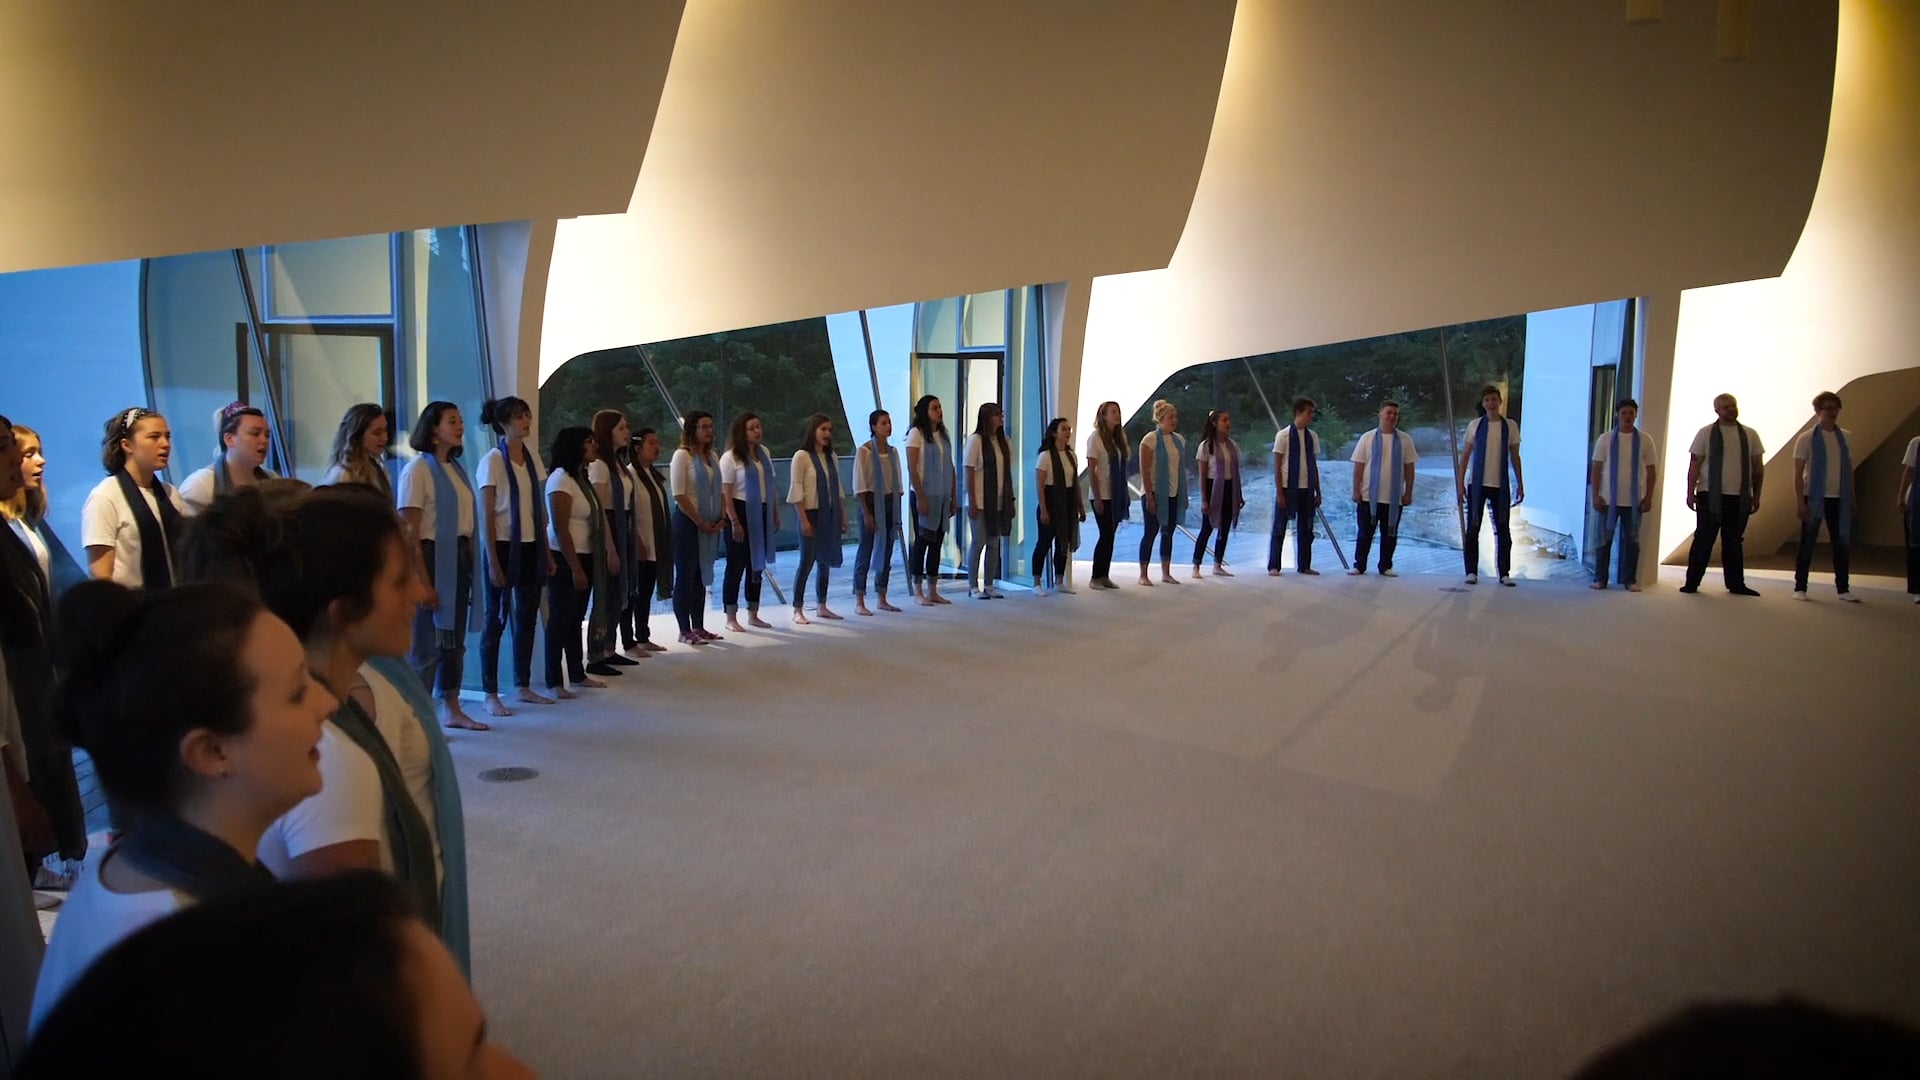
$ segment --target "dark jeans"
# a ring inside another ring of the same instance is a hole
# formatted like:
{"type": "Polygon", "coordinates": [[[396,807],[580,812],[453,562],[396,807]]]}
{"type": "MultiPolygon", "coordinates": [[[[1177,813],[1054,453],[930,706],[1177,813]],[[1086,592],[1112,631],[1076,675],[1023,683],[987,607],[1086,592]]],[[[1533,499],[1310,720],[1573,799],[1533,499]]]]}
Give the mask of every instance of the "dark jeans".
{"type": "MultiPolygon", "coordinates": [[[[544,546],[523,545],[521,564],[516,575],[503,587],[493,585],[490,571],[486,587],[486,618],[481,641],[481,665],[482,687],[488,695],[499,692],[498,674],[501,639],[512,619],[514,685],[519,688],[530,687],[532,656],[542,590],[546,577],[546,556],[544,546]]],[[[510,573],[509,542],[496,540],[494,556],[503,571],[510,573]]]]}
{"type": "Polygon", "coordinates": [[[1293,523],[1296,551],[1296,569],[1302,571],[1311,569],[1315,513],[1318,506],[1318,497],[1308,490],[1289,488],[1286,493],[1287,503],[1284,508],[1276,506],[1271,533],[1268,566],[1269,571],[1282,569],[1282,550],[1289,522],[1293,523]]]}
{"type": "Polygon", "coordinates": [[[1697,588],[1704,578],[1716,536],[1721,542],[1724,581],[1728,589],[1744,588],[1744,532],[1749,516],[1749,502],[1739,494],[1719,496],[1720,512],[1717,517],[1711,512],[1710,501],[1713,497],[1702,492],[1696,496],[1696,530],[1689,556],[1685,584],[1689,588],[1697,588]]]}
{"type": "Polygon", "coordinates": [[[1222,516],[1224,520],[1217,530],[1206,509],[1210,502],[1215,480],[1210,478],[1203,486],[1203,498],[1200,529],[1197,534],[1192,563],[1197,567],[1201,564],[1209,536],[1216,537],[1213,554],[1216,565],[1222,563],[1229,534],[1237,520],[1237,508],[1223,503],[1230,496],[1223,495],[1222,516]]]}
{"type": "Polygon", "coordinates": [[[1908,594],[1920,596],[1920,536],[1915,536],[1910,526],[1903,517],[1903,534],[1905,538],[1905,545],[1907,588],[1908,594]]]}
{"type": "Polygon", "coordinates": [[[701,531],[689,517],[676,508],[672,517],[673,557],[675,572],[672,605],[682,635],[704,627],[704,616],[707,605],[707,589],[702,573],[700,546],[701,531]]]}
{"type": "Polygon", "coordinates": [[[1093,553],[1092,580],[1099,581],[1109,579],[1119,518],[1118,513],[1121,504],[1114,500],[1105,500],[1107,511],[1103,513],[1096,508],[1094,516],[1098,533],[1093,553]]]}
{"type": "Polygon", "coordinates": [[[1172,553],[1174,532],[1177,523],[1171,519],[1163,524],[1156,514],[1157,506],[1151,503],[1143,503],[1144,529],[1139,551],[1139,561],[1144,567],[1149,561],[1155,537],[1159,537],[1160,558],[1162,562],[1170,562],[1172,553]]]}
{"type": "Polygon", "coordinates": [[[1795,591],[1806,591],[1814,552],[1823,518],[1826,524],[1831,544],[1836,590],[1842,594],[1849,593],[1850,542],[1842,538],[1842,505],[1839,497],[1824,498],[1824,508],[1809,507],[1814,511],[1801,526],[1795,573],[1795,591]]]}
{"type": "Polygon", "coordinates": [[[935,530],[924,529],[916,527],[913,542],[909,552],[908,571],[910,577],[917,580],[938,581],[940,557],[946,533],[945,527],[935,530]]]}
{"type": "Polygon", "coordinates": [[[1637,584],[1637,568],[1640,555],[1638,532],[1641,517],[1636,508],[1622,508],[1608,507],[1600,516],[1600,543],[1597,553],[1596,582],[1605,587],[1609,582],[1610,563],[1617,533],[1619,537],[1620,555],[1620,583],[1624,585],[1637,584]]]}
{"type": "Polygon", "coordinates": [[[817,569],[815,594],[817,604],[824,604],[827,597],[830,567],[821,552],[826,545],[840,545],[842,536],[819,536],[821,510],[801,510],[817,535],[809,537],[803,532],[800,540],[799,563],[793,584],[793,607],[798,610],[804,607],[804,586],[809,574],[817,569]]]}
{"type": "Polygon", "coordinates": [[[1479,566],[1479,541],[1481,524],[1487,509],[1491,507],[1496,546],[1496,563],[1499,576],[1503,578],[1510,574],[1512,545],[1510,529],[1510,494],[1507,488],[1482,487],[1468,490],[1467,519],[1467,534],[1464,550],[1466,574],[1477,574],[1479,566]]]}
{"type": "MultiPolygon", "coordinates": [[[[564,658],[567,679],[577,684],[586,678],[583,660],[583,632],[590,589],[576,587],[571,567],[565,556],[556,556],[556,569],[548,581],[548,616],[545,629],[545,672],[547,686],[558,689],[564,686],[562,662],[564,658]]],[[[582,553],[581,562],[590,566],[590,556],[582,553]]]]}
{"type": "Polygon", "coordinates": [[[1356,504],[1356,517],[1357,529],[1354,566],[1364,572],[1367,568],[1376,529],[1380,537],[1380,556],[1378,566],[1381,571],[1391,570],[1401,516],[1405,508],[1389,504],[1361,501],[1356,504]]]}
{"type": "MultiPolygon", "coordinates": [[[[890,576],[893,535],[866,528],[863,513],[855,565],[855,595],[865,596],[870,570],[874,572],[876,590],[882,597],[887,593],[890,576]]],[[[876,526],[883,523],[876,517],[876,526]]]]}
{"type": "Polygon", "coordinates": [[[1055,583],[1065,583],[1070,553],[1068,545],[1072,535],[1073,523],[1059,518],[1054,510],[1050,508],[1050,512],[1055,514],[1054,521],[1037,521],[1037,539],[1030,565],[1036,578],[1040,577],[1047,553],[1051,547],[1055,583]]]}
{"type": "Polygon", "coordinates": [[[442,633],[435,624],[435,610],[422,607],[417,610],[414,623],[410,662],[423,683],[442,700],[453,700],[458,697],[464,672],[465,643],[473,590],[474,550],[471,538],[462,537],[458,539],[457,580],[451,586],[434,580],[436,570],[434,541],[421,541],[420,545],[427,577],[433,582],[442,606],[452,605],[454,631],[442,633]]]}
{"type": "MultiPolygon", "coordinates": [[[[757,610],[760,604],[763,580],[763,575],[752,570],[748,536],[746,532],[747,512],[744,500],[733,500],[735,516],[742,524],[742,539],[735,540],[731,526],[723,530],[727,563],[723,579],[723,605],[729,615],[737,610],[742,586],[744,580],[747,605],[750,610],[757,610]]],[[[767,529],[771,530],[771,515],[764,503],[759,511],[767,516],[763,519],[767,529]]]]}
{"type": "Polygon", "coordinates": [[[659,564],[652,560],[643,560],[636,563],[634,582],[634,592],[630,598],[630,604],[622,621],[621,632],[623,647],[630,649],[637,643],[650,642],[650,612],[658,579],[659,564]]]}

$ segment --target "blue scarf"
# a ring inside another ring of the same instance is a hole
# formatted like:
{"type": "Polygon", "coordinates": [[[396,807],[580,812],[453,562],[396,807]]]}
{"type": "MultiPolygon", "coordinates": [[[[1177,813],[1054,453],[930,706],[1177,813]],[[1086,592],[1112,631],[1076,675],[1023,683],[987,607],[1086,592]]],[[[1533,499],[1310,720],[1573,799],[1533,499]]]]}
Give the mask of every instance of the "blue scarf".
{"type": "Polygon", "coordinates": [[[927,496],[928,511],[925,517],[915,515],[919,529],[937,532],[946,528],[954,478],[951,448],[946,435],[940,431],[924,438],[922,449],[920,492],[927,496]]]}
{"type": "MultiPolygon", "coordinates": [[[[1471,473],[1468,486],[1470,497],[1478,498],[1483,486],[1490,417],[1481,415],[1471,455],[1471,473]]],[[[1499,425],[1499,463],[1503,485],[1507,481],[1510,458],[1508,442],[1509,436],[1509,426],[1504,415],[1499,425]]]]}
{"type": "MultiPolygon", "coordinates": [[[[538,551],[545,552],[547,545],[547,511],[544,498],[538,489],[530,493],[532,500],[535,534],[531,540],[523,535],[518,475],[507,439],[502,438],[497,445],[503,461],[508,499],[509,551],[506,569],[510,584],[518,583],[520,570],[526,549],[537,545],[538,551]]],[[[531,444],[523,444],[527,458],[529,477],[541,477],[545,472],[531,444]]],[[[490,549],[485,556],[490,560],[498,556],[490,549]]]]}
{"type": "MultiPolygon", "coordinates": [[[[458,537],[459,503],[453,478],[457,478],[469,501],[474,501],[471,482],[464,469],[455,460],[451,469],[445,467],[436,454],[424,454],[432,477],[435,494],[435,588],[442,600],[433,613],[434,626],[439,630],[451,633],[464,632],[454,622],[457,600],[459,558],[458,537]]],[[[466,634],[481,629],[480,605],[469,602],[466,634]]],[[[476,501],[475,514],[481,512],[476,501]]]]}
{"type": "Polygon", "coordinates": [[[1212,486],[1208,495],[1207,518],[1218,528],[1231,524],[1238,509],[1240,482],[1240,455],[1238,445],[1231,438],[1216,438],[1211,457],[1212,486]],[[1230,461],[1231,477],[1223,477],[1222,458],[1230,461]]]}
{"type": "Polygon", "coordinates": [[[416,673],[402,657],[374,657],[365,665],[395,687],[406,699],[429,744],[432,762],[435,824],[441,850],[440,914],[439,935],[465,972],[471,978],[466,850],[463,809],[456,769],[444,732],[437,721],[435,704],[416,673]]]}
{"type": "Polygon", "coordinates": [[[1116,448],[1106,445],[1103,440],[1102,445],[1106,452],[1108,476],[1107,480],[1108,490],[1106,497],[1110,503],[1108,513],[1112,521],[1130,520],[1131,491],[1127,481],[1127,454],[1114,452],[1116,448]]]}
{"type": "Polygon", "coordinates": [[[898,516],[898,466],[897,452],[889,445],[883,443],[875,436],[866,446],[872,470],[871,479],[871,493],[874,521],[874,535],[887,538],[890,544],[898,516]]]}
{"type": "MultiPolygon", "coordinates": [[[[696,506],[703,520],[711,523],[720,521],[722,514],[722,491],[717,468],[704,453],[690,453],[694,480],[694,494],[696,506]]],[[[699,556],[702,581],[704,586],[711,588],[718,547],[718,534],[700,530],[698,537],[699,556]]]]}
{"type": "Polygon", "coordinates": [[[751,570],[757,573],[775,564],[775,547],[769,517],[768,499],[763,476],[770,478],[773,474],[771,458],[764,446],[754,446],[755,463],[742,468],[743,501],[746,508],[745,530],[751,570]]]}
{"type": "MultiPolygon", "coordinates": [[[[212,467],[215,497],[231,494],[234,489],[224,450],[215,454],[212,467]]],[[[272,474],[257,465],[251,474],[256,481],[263,481],[272,478],[272,474]]]]}
{"type": "MultiPolygon", "coordinates": [[[[1807,497],[1812,521],[1816,526],[1824,510],[1827,452],[1821,428],[1817,426],[1811,432],[1807,484],[1807,497]]],[[[1838,543],[1850,542],[1853,495],[1851,481],[1853,466],[1850,447],[1844,433],[1836,427],[1832,434],[1840,452],[1840,490],[1833,495],[1840,500],[1840,536],[1832,538],[1838,543]]]]}
{"type": "Polygon", "coordinates": [[[1290,490],[1304,490],[1316,496],[1320,493],[1320,477],[1314,439],[1310,431],[1304,434],[1298,424],[1289,424],[1288,429],[1288,452],[1289,472],[1287,486],[1290,490]],[[1302,481],[1303,457],[1305,474],[1304,483],[1302,481]]]}
{"type": "MultiPolygon", "coordinates": [[[[615,451],[610,449],[602,460],[608,470],[610,503],[605,509],[611,521],[611,543],[620,560],[620,570],[610,588],[614,590],[609,596],[625,598],[632,594],[637,562],[633,531],[633,516],[628,497],[627,484],[628,476],[615,451]]],[[[618,602],[610,605],[618,608],[618,602]]]]}
{"type": "MultiPolygon", "coordinates": [[[[1163,528],[1169,522],[1179,522],[1184,518],[1187,502],[1184,486],[1184,439],[1176,433],[1168,434],[1157,430],[1149,435],[1154,439],[1154,489],[1157,517],[1163,528]],[[1171,449],[1166,445],[1172,443],[1171,449]]],[[[1143,450],[1146,441],[1143,437],[1142,444],[1143,450]]]]}
{"type": "Polygon", "coordinates": [[[1377,504],[1384,503],[1390,507],[1390,513],[1397,513],[1401,503],[1404,466],[1402,460],[1402,440],[1398,430],[1389,437],[1377,427],[1373,433],[1369,457],[1374,470],[1369,498],[1370,502],[1377,504]],[[1381,497],[1382,476],[1388,476],[1388,497],[1384,501],[1381,497]],[[1388,456],[1388,461],[1382,461],[1383,452],[1388,456]],[[1390,449],[1385,445],[1390,438],[1390,449]]]}
{"type": "MultiPolygon", "coordinates": [[[[1641,462],[1641,435],[1636,428],[1632,436],[1631,454],[1630,499],[1626,506],[1610,505],[1610,511],[1627,513],[1637,520],[1642,499],[1643,472],[1641,462]]],[[[1608,457],[1607,497],[1610,504],[1616,503],[1618,490],[1617,476],[1621,453],[1620,448],[1621,431],[1616,427],[1612,433],[1608,457]]]]}
{"type": "Polygon", "coordinates": [[[843,545],[841,541],[844,511],[841,485],[837,470],[837,456],[829,452],[824,463],[818,450],[808,450],[814,473],[818,516],[814,524],[814,548],[817,560],[824,565],[836,568],[843,564],[843,545]]]}

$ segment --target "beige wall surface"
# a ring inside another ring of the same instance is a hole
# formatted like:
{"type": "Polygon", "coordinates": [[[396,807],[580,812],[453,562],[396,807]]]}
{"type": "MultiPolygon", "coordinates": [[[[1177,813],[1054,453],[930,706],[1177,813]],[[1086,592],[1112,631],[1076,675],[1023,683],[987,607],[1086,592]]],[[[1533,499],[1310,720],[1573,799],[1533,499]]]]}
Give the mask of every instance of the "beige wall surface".
{"type": "Polygon", "coordinates": [[[625,205],[644,155],[681,15],[680,0],[588,0],[555,5],[518,1],[465,5],[347,0],[305,5],[287,0],[196,0],[192,4],[17,0],[0,4],[0,272],[395,230],[612,211],[625,205]]]}

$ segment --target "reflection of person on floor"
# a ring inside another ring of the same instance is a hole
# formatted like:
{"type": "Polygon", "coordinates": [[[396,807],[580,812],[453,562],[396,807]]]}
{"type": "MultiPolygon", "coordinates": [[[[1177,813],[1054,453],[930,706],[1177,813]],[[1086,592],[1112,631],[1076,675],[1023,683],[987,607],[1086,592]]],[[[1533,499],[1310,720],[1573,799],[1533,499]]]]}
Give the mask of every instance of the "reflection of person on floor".
{"type": "Polygon", "coordinates": [[[1214,551],[1215,576],[1233,576],[1224,566],[1224,553],[1230,533],[1244,504],[1240,472],[1241,458],[1239,447],[1229,436],[1232,428],[1231,415],[1225,410],[1212,410],[1207,416],[1201,441],[1196,453],[1197,471],[1204,501],[1201,527],[1195,543],[1193,559],[1193,578],[1199,578],[1205,548],[1210,535],[1217,535],[1214,551]]]}
{"type": "Polygon", "coordinates": [[[1036,592],[1045,594],[1044,570],[1050,547],[1055,587],[1059,593],[1074,594],[1067,574],[1070,552],[1079,548],[1080,524],[1086,517],[1085,504],[1078,481],[1079,466],[1072,444],[1073,430],[1069,421],[1062,416],[1049,422],[1035,466],[1036,476],[1038,537],[1031,562],[1036,592]]]}
{"type": "Polygon", "coordinates": [[[1005,597],[994,585],[1002,576],[1000,563],[1003,539],[1011,534],[1015,502],[1013,484],[1011,448],[1004,431],[1004,412],[998,404],[984,402],[978,410],[975,430],[966,444],[964,457],[968,488],[968,510],[971,535],[966,562],[971,596],[983,599],[1005,597]]]}
{"type": "Polygon", "coordinates": [[[1905,546],[1907,585],[1908,594],[1915,604],[1920,604],[1920,437],[1916,437],[1907,445],[1903,458],[1903,469],[1896,506],[1903,522],[1905,546]]]}
{"type": "Polygon", "coordinates": [[[1842,601],[1859,602],[1849,589],[1851,527],[1854,505],[1854,463],[1850,447],[1850,433],[1836,425],[1843,404],[1836,392],[1820,392],[1812,401],[1818,418],[1816,426],[1800,436],[1794,448],[1794,479],[1801,530],[1796,561],[1795,600],[1808,600],[1808,578],[1822,520],[1826,523],[1831,546],[1837,593],[1842,601]]]}
{"type": "Polygon", "coordinates": [[[857,449],[855,460],[855,491],[861,514],[861,532],[855,567],[856,614],[870,616],[874,613],[866,603],[867,584],[870,570],[874,571],[878,609],[893,613],[902,610],[888,602],[893,539],[900,524],[900,498],[904,491],[900,453],[889,444],[894,425],[886,409],[874,409],[869,416],[870,440],[857,449]]]}
{"type": "Polygon", "coordinates": [[[1724,581],[1730,594],[1758,596],[1744,581],[1743,542],[1746,523],[1759,506],[1764,479],[1764,448],[1756,431],[1738,422],[1738,403],[1732,394],[1722,394],[1713,399],[1717,421],[1699,430],[1690,447],[1687,505],[1698,517],[1682,593],[1694,594],[1703,580],[1716,536],[1721,540],[1724,581]],[[1737,440],[1737,448],[1728,444],[1737,440]]]}
{"type": "Polygon", "coordinates": [[[1159,539],[1162,583],[1178,584],[1171,572],[1171,559],[1174,530],[1184,516],[1187,500],[1184,482],[1184,439],[1177,433],[1178,411],[1172,403],[1163,399],[1155,401],[1151,411],[1157,428],[1143,437],[1139,445],[1140,471],[1143,487],[1142,507],[1145,525],[1139,553],[1140,572],[1139,585],[1152,586],[1147,570],[1156,535],[1159,539]]]}
{"type": "Polygon", "coordinates": [[[1592,453],[1591,479],[1593,507],[1600,516],[1600,534],[1594,590],[1608,589],[1610,563],[1617,531],[1621,548],[1620,581],[1631,592],[1640,592],[1636,576],[1640,549],[1637,535],[1642,515],[1649,510],[1655,485],[1657,449],[1653,439],[1636,428],[1637,402],[1624,398],[1616,408],[1617,427],[1597,440],[1592,453]]]}
{"type": "Polygon", "coordinates": [[[1484,515],[1491,505],[1495,536],[1497,569],[1501,585],[1512,587],[1515,583],[1511,575],[1512,537],[1510,527],[1510,510],[1524,501],[1524,483],[1520,453],[1521,434],[1518,423],[1501,415],[1503,397],[1499,389],[1490,385],[1481,390],[1481,418],[1469,425],[1457,470],[1457,497],[1466,502],[1467,533],[1463,547],[1467,584],[1478,584],[1480,526],[1484,515]],[[1513,484],[1509,495],[1506,466],[1511,463],[1513,484]]]}
{"type": "Polygon", "coordinates": [[[1271,530],[1268,568],[1269,576],[1278,576],[1282,569],[1282,551],[1290,518],[1294,522],[1297,572],[1306,575],[1318,575],[1311,565],[1314,516],[1320,504],[1321,494],[1319,464],[1321,449],[1319,436],[1309,428],[1317,410],[1313,400],[1302,397],[1293,402],[1293,422],[1276,435],[1273,451],[1276,506],[1271,530]]]}
{"type": "Polygon", "coordinates": [[[1381,575],[1394,578],[1393,559],[1401,516],[1412,501],[1417,453],[1412,436],[1398,429],[1399,403],[1387,400],[1380,409],[1378,426],[1360,437],[1350,458],[1354,464],[1353,490],[1357,528],[1354,566],[1347,571],[1351,576],[1365,575],[1376,528],[1381,540],[1379,567],[1381,575]]]}
{"type": "Polygon", "coordinates": [[[1090,587],[1097,589],[1117,589],[1109,577],[1118,523],[1129,518],[1131,495],[1127,480],[1127,460],[1131,457],[1119,404],[1108,400],[1100,406],[1096,416],[1096,431],[1089,437],[1086,454],[1098,535],[1094,551],[1090,587]]]}

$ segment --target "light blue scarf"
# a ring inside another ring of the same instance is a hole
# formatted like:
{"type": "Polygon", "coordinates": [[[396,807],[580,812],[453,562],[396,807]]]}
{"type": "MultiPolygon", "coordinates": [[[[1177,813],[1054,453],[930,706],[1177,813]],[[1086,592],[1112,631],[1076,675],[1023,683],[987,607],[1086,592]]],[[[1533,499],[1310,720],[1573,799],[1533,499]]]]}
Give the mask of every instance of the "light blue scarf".
{"type": "Polygon", "coordinates": [[[837,455],[829,452],[822,461],[822,455],[816,450],[809,450],[808,454],[814,471],[818,515],[814,528],[814,549],[817,560],[827,566],[837,568],[843,565],[843,545],[841,541],[844,511],[841,483],[837,470],[837,455]]]}
{"type": "MultiPolygon", "coordinates": [[[[1641,435],[1636,428],[1632,434],[1630,458],[1630,497],[1626,506],[1612,505],[1609,511],[1627,513],[1637,522],[1642,500],[1643,472],[1641,462],[1641,435]]],[[[1617,476],[1621,453],[1621,433],[1616,425],[1611,437],[1608,459],[1607,497],[1610,503],[1616,502],[1618,489],[1617,476]]]]}
{"type": "Polygon", "coordinates": [[[481,511],[474,497],[470,479],[456,459],[451,460],[452,468],[445,467],[436,454],[425,454],[435,491],[435,559],[434,584],[442,599],[432,616],[436,630],[452,633],[473,633],[481,628],[481,606],[468,600],[468,624],[464,629],[454,624],[457,601],[459,559],[458,536],[460,502],[454,478],[477,514],[481,511]]]}
{"type": "Polygon", "coordinates": [[[875,437],[866,446],[872,470],[871,495],[875,522],[874,535],[891,540],[898,517],[899,484],[898,480],[899,464],[896,450],[875,437]]]}
{"type": "Polygon", "coordinates": [[[768,498],[763,477],[770,478],[773,474],[771,457],[762,444],[753,448],[757,467],[749,465],[742,468],[743,501],[746,508],[745,530],[749,555],[750,569],[757,573],[774,564],[776,553],[770,522],[768,498]]]}
{"type": "MultiPolygon", "coordinates": [[[[1812,521],[1816,526],[1824,512],[1826,474],[1827,452],[1822,430],[1817,426],[1811,432],[1807,484],[1807,499],[1812,521]]],[[[1851,479],[1853,467],[1850,447],[1844,433],[1836,427],[1832,433],[1840,454],[1840,490],[1832,495],[1840,500],[1840,525],[1839,536],[1833,538],[1838,544],[1850,542],[1853,496],[1851,479]]]]}
{"type": "MultiPolygon", "coordinates": [[[[1479,420],[1471,457],[1471,474],[1468,485],[1470,495],[1477,498],[1484,483],[1485,463],[1488,446],[1488,432],[1490,417],[1482,415],[1479,420]]],[[[1502,416],[1499,426],[1499,460],[1503,487],[1508,479],[1511,458],[1508,445],[1509,429],[1507,418],[1502,416]]]]}
{"type": "MultiPolygon", "coordinates": [[[[717,467],[705,454],[691,452],[695,502],[702,519],[710,523],[721,520],[723,495],[717,467]]],[[[712,586],[715,562],[718,551],[718,533],[700,531],[698,535],[699,556],[702,581],[707,588],[712,586]]]]}
{"type": "Polygon", "coordinates": [[[917,516],[918,528],[935,532],[944,529],[948,518],[949,501],[953,494],[954,475],[950,443],[944,433],[936,432],[931,436],[925,438],[922,449],[921,476],[921,492],[927,496],[928,510],[926,516],[917,516]]]}
{"type": "Polygon", "coordinates": [[[471,978],[470,939],[464,814],[455,765],[446,738],[438,723],[435,704],[416,673],[403,658],[377,657],[369,659],[366,665],[399,690],[408,703],[429,744],[433,770],[434,822],[441,850],[441,897],[440,936],[467,976],[471,978]]]}
{"type": "Polygon", "coordinates": [[[1177,523],[1185,517],[1187,498],[1184,486],[1184,458],[1185,440],[1177,433],[1168,434],[1157,429],[1149,435],[1154,439],[1154,482],[1157,516],[1163,528],[1170,522],[1177,523]],[[1166,444],[1171,441],[1171,450],[1166,444]]]}
{"type": "Polygon", "coordinates": [[[1402,487],[1403,482],[1402,439],[1398,431],[1389,436],[1376,427],[1373,434],[1370,452],[1370,459],[1374,469],[1369,499],[1370,503],[1387,505],[1389,517],[1397,518],[1403,496],[1402,487]],[[1381,499],[1382,476],[1387,476],[1387,499],[1381,499]],[[1389,460],[1382,461],[1383,452],[1389,460]]]}

